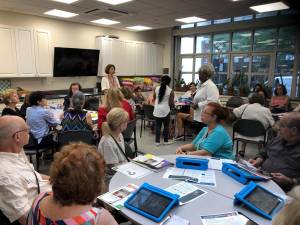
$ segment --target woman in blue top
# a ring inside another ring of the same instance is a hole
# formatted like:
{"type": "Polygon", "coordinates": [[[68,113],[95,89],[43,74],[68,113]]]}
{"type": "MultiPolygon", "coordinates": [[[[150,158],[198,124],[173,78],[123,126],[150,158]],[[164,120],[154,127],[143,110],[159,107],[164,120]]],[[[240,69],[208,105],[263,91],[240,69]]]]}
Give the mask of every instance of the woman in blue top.
{"type": "Polygon", "coordinates": [[[194,140],[191,144],[187,144],[180,147],[176,150],[176,154],[196,155],[205,156],[212,156],[220,158],[232,159],[234,158],[232,148],[233,147],[232,140],[230,136],[226,130],[220,123],[225,120],[227,116],[227,114],[220,104],[213,102],[209,102],[206,106],[202,112],[201,117],[202,122],[208,126],[202,129],[194,140]]]}

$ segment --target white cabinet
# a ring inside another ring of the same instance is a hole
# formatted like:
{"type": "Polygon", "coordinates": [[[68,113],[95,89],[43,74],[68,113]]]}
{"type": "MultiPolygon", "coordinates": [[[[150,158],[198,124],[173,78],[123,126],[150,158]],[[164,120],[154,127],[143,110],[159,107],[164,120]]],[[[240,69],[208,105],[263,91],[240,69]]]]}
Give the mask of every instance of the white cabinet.
{"type": "Polygon", "coordinates": [[[116,67],[116,74],[119,75],[129,76],[132,75],[158,75],[162,74],[162,57],[163,47],[160,45],[150,43],[113,39],[102,37],[96,37],[96,45],[100,50],[99,71],[98,75],[105,75],[105,66],[108,64],[114,64],[116,67]]]}
{"type": "Polygon", "coordinates": [[[36,30],[35,31],[35,48],[36,66],[37,72],[39,77],[48,77],[52,76],[52,51],[50,47],[50,34],[48,31],[36,30]]]}
{"type": "Polygon", "coordinates": [[[13,77],[17,76],[18,71],[17,70],[17,64],[16,51],[15,32],[13,27],[2,25],[0,25],[0,77],[13,77]]]}
{"type": "Polygon", "coordinates": [[[34,44],[33,29],[25,28],[16,28],[15,33],[16,31],[16,44],[18,67],[18,75],[22,77],[32,77],[36,76],[36,70],[34,50],[34,44]]]}

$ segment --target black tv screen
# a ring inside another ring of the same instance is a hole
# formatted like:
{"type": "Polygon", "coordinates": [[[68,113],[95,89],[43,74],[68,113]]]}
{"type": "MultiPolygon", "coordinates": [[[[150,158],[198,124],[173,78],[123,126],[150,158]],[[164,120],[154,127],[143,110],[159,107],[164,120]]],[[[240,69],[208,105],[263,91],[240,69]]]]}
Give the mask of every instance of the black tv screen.
{"type": "Polygon", "coordinates": [[[99,53],[101,51],[94,49],[86,49],[68,48],[54,47],[54,66],[53,73],[54,77],[60,77],[83,76],[97,76],[98,71],[99,53]]]}

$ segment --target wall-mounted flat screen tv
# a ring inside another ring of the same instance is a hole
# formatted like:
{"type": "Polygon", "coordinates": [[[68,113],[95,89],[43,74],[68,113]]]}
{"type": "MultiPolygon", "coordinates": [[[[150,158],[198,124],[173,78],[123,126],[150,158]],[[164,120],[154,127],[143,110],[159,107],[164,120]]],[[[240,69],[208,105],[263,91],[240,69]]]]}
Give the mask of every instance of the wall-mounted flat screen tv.
{"type": "Polygon", "coordinates": [[[70,48],[54,47],[54,66],[53,73],[54,77],[60,77],[83,76],[97,76],[98,71],[99,55],[100,51],[95,49],[84,49],[70,48]]]}

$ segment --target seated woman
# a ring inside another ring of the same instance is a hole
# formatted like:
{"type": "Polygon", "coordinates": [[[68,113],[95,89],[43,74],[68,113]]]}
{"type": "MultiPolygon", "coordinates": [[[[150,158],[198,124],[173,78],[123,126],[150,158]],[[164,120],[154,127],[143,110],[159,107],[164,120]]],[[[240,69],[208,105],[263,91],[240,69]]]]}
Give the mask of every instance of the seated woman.
{"type": "Polygon", "coordinates": [[[52,138],[50,134],[49,136],[50,126],[55,126],[57,125],[59,121],[55,118],[52,112],[46,108],[47,104],[47,101],[43,92],[39,91],[35,91],[30,94],[29,100],[31,107],[28,107],[26,113],[27,123],[30,128],[30,131],[41,146],[48,146],[52,144],[52,138]]]}
{"type": "Polygon", "coordinates": [[[285,86],[281,84],[280,84],[276,86],[276,88],[274,92],[275,96],[272,96],[270,103],[270,109],[272,113],[283,113],[288,111],[289,103],[289,97],[285,94],[287,94],[287,91],[285,86]]]}
{"type": "Polygon", "coordinates": [[[134,90],[133,97],[132,97],[134,101],[136,108],[137,113],[140,114],[142,113],[143,104],[145,103],[145,98],[142,93],[142,88],[138,86],[134,90]]]}
{"type": "Polygon", "coordinates": [[[110,213],[106,209],[93,207],[92,205],[97,197],[102,193],[102,184],[105,171],[105,163],[103,157],[96,151],[95,147],[81,143],[75,143],[63,147],[61,151],[55,154],[54,162],[51,164],[50,171],[50,182],[52,185],[53,192],[42,193],[37,197],[32,206],[28,219],[28,225],[60,224],[69,225],[89,224],[100,225],[116,225],[117,223],[110,213]]]}
{"type": "Polygon", "coordinates": [[[25,118],[25,117],[21,112],[16,106],[20,101],[16,90],[12,89],[8,89],[4,92],[3,97],[3,101],[5,105],[5,107],[2,111],[2,116],[7,115],[12,115],[22,117],[24,120],[25,118]]]}
{"type": "Polygon", "coordinates": [[[133,99],[133,95],[131,90],[127,87],[123,87],[122,86],[121,91],[125,99],[130,105],[131,106],[133,111],[135,111],[136,107],[135,103],[133,99]]]}
{"type": "Polygon", "coordinates": [[[221,124],[227,118],[227,114],[220,104],[212,102],[209,102],[205,107],[201,114],[201,121],[208,126],[203,128],[191,144],[187,144],[180,147],[176,150],[176,154],[196,155],[207,156],[212,156],[220,158],[233,159],[233,153],[232,146],[233,148],[232,140],[230,136],[226,130],[221,124]]]}
{"type": "Polygon", "coordinates": [[[92,130],[92,120],[91,115],[87,111],[83,110],[83,107],[85,102],[85,98],[84,94],[80,91],[77,91],[72,97],[71,101],[72,103],[72,108],[70,108],[64,112],[62,121],[61,123],[62,127],[62,131],[77,131],[92,130]]]}
{"type": "Polygon", "coordinates": [[[128,113],[130,121],[134,119],[135,117],[134,113],[131,106],[130,105],[124,98],[123,94],[121,92],[118,88],[111,88],[110,90],[109,88],[104,98],[104,100],[103,105],[100,106],[98,110],[98,130],[101,130],[102,124],[102,123],[106,121],[106,119],[108,112],[112,109],[116,107],[122,108],[128,113]]]}
{"type": "MultiPolygon", "coordinates": [[[[258,93],[254,93],[250,95],[249,100],[249,104],[245,104],[239,107],[234,109],[233,112],[236,118],[255,120],[259,121],[264,127],[266,129],[273,126],[275,122],[269,109],[263,106],[264,104],[264,99],[262,95],[258,93]]],[[[237,137],[242,138],[250,140],[259,141],[263,140],[263,137],[252,138],[239,135],[237,137]]],[[[242,143],[242,148],[239,152],[239,154],[243,157],[245,153],[245,151],[246,143],[242,143]]],[[[263,146],[259,145],[259,149],[263,146]]]]}
{"type": "MultiPolygon", "coordinates": [[[[177,134],[177,138],[176,136],[175,139],[179,139],[183,137],[184,127],[184,122],[185,120],[189,120],[192,121],[193,119],[193,109],[188,105],[184,106],[182,106],[180,112],[179,111],[176,115],[176,129],[175,133],[177,134]]],[[[185,93],[182,97],[186,98],[190,98],[193,99],[197,89],[196,84],[193,82],[192,81],[189,85],[189,89],[191,89],[185,93]]]]}
{"type": "Polygon", "coordinates": [[[108,186],[111,179],[115,172],[112,168],[117,165],[122,163],[127,162],[127,158],[125,155],[125,145],[122,133],[127,127],[128,117],[128,113],[124,109],[120,108],[113,108],[107,115],[107,122],[102,123],[102,133],[103,135],[101,139],[98,147],[98,151],[102,154],[106,163],[106,168],[107,166],[105,177],[105,182],[108,186]]]}
{"type": "Polygon", "coordinates": [[[74,94],[78,91],[81,91],[82,88],[81,85],[77,82],[73,83],[72,83],[69,88],[68,95],[64,97],[64,103],[63,101],[64,110],[67,110],[70,106],[71,101],[70,100],[74,94]]]}
{"type": "Polygon", "coordinates": [[[29,100],[30,93],[26,93],[25,98],[24,96],[24,101],[20,109],[21,114],[25,117],[23,118],[26,118],[26,113],[27,109],[30,105],[29,100]]]}

